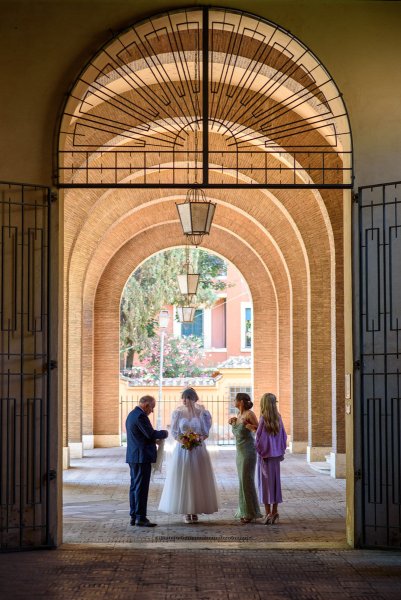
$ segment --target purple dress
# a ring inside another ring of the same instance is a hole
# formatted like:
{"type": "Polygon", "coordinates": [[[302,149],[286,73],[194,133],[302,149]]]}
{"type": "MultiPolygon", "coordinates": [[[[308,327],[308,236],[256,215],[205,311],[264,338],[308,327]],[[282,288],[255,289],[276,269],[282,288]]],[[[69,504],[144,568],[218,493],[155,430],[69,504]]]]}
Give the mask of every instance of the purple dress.
{"type": "Polygon", "coordinates": [[[264,504],[273,504],[282,502],[282,498],[280,474],[280,463],[283,459],[286,449],[286,445],[287,435],[281,417],[279,417],[280,429],[276,435],[269,434],[266,429],[263,417],[260,420],[256,434],[255,446],[258,457],[257,469],[258,481],[258,490],[260,502],[264,504]]]}

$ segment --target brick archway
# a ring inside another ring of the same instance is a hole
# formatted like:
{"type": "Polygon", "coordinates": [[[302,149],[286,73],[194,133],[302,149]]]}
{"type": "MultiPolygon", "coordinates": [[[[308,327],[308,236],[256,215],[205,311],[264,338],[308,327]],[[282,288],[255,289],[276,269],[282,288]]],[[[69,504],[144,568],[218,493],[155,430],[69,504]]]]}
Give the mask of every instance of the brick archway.
{"type": "MultiPolygon", "coordinates": [[[[341,324],[341,306],[333,298],[333,248],[335,240],[340,255],[341,239],[334,240],[330,210],[337,221],[337,231],[341,234],[341,212],[331,209],[337,205],[336,192],[326,192],[325,200],[309,191],[299,192],[296,198],[288,191],[266,196],[260,191],[260,206],[249,207],[249,192],[240,192],[229,203],[222,193],[216,191],[212,198],[220,204],[213,231],[205,246],[225,256],[237,266],[248,280],[270,280],[276,295],[280,354],[275,362],[276,381],[292,434],[295,450],[305,450],[306,445],[326,448],[331,446],[332,426],[331,408],[333,400],[332,363],[333,331],[333,300],[338,320],[341,324]],[[263,277],[254,278],[254,268],[260,274],[261,265],[265,271],[263,277]],[[326,368],[322,363],[322,354],[327,358],[326,368]],[[326,375],[313,378],[313,372],[326,375]],[[245,263],[237,257],[247,256],[245,263]],[[311,264],[317,265],[311,273],[311,264]],[[313,322],[321,324],[314,328],[313,322]]],[[[178,224],[175,203],[182,193],[170,193],[161,198],[159,193],[149,190],[145,193],[121,191],[80,193],[80,215],[71,211],[66,223],[76,235],[72,240],[68,263],[69,299],[68,305],[69,329],[67,348],[69,359],[66,390],[70,398],[68,413],[68,434],[72,444],[82,444],[82,436],[116,436],[118,432],[106,433],[96,425],[96,402],[105,403],[102,390],[114,389],[118,373],[117,358],[113,382],[105,382],[99,389],[93,383],[97,378],[96,367],[99,362],[94,343],[93,328],[103,301],[98,300],[101,291],[107,289],[107,276],[119,281],[113,297],[117,308],[125,280],[136,266],[150,255],[166,247],[166,239],[180,246],[183,241],[178,224]],[[121,279],[113,270],[113,264],[124,264],[124,274],[121,279]],[[159,235],[165,245],[156,242],[155,230],[168,231],[172,227],[173,233],[159,235]],[[122,253],[131,245],[130,261],[121,260],[122,253]],[[147,249],[143,256],[133,252],[138,246],[147,249]],[[155,243],[137,243],[142,237],[155,243]]],[[[263,311],[263,294],[257,286],[252,292],[255,304],[260,301],[260,322],[266,318],[266,307],[263,311]]],[[[76,205],[77,193],[76,189],[65,195],[66,206],[76,205]]],[[[274,378],[257,380],[255,367],[255,388],[263,390],[274,378]]],[[[106,438],[96,437],[98,443],[106,443],[106,438]]],[[[262,345],[265,334],[262,330],[260,341],[262,345]]]]}
{"type": "MultiPolygon", "coordinates": [[[[95,436],[111,436],[119,433],[118,394],[119,306],[122,291],[127,279],[134,269],[150,255],[166,248],[166,238],[173,247],[183,242],[178,223],[167,225],[154,226],[150,229],[142,232],[127,242],[111,260],[102,275],[97,288],[94,307],[94,350],[98,365],[94,365],[94,426],[95,436]],[[108,344],[102,343],[106,335],[108,344]]],[[[256,256],[254,251],[231,232],[221,229],[217,232],[218,239],[204,245],[206,249],[212,249],[219,253],[224,249],[225,255],[241,271],[245,265],[252,265],[246,273],[253,301],[255,326],[254,337],[255,398],[259,396],[266,389],[278,390],[277,376],[279,360],[277,353],[278,311],[277,291],[261,259],[256,256]]],[[[283,410],[289,418],[289,399],[284,391],[281,397],[283,410]]],[[[282,352],[288,355],[289,328],[280,335],[283,342],[287,337],[287,343],[282,352]]]]}
{"type": "Polygon", "coordinates": [[[251,288],[255,310],[255,396],[267,388],[278,391],[295,452],[308,450],[310,460],[320,459],[328,452],[345,453],[343,402],[344,390],[344,340],[343,203],[346,198],[341,188],[350,186],[352,171],[352,146],[346,110],[337,87],[317,58],[296,38],[275,25],[251,15],[225,9],[195,8],[156,16],[130,28],[109,42],[83,71],[67,101],[60,129],[59,177],[62,186],[74,188],[64,193],[65,320],[64,331],[64,445],[80,456],[85,435],[100,443],[109,443],[117,433],[113,418],[108,431],[102,419],[116,384],[118,369],[109,353],[116,343],[115,314],[124,282],[135,267],[153,253],[183,243],[174,206],[189,185],[200,182],[216,186],[206,192],[218,205],[211,235],[204,245],[230,260],[239,268],[251,288]],[[230,34],[235,43],[226,45],[230,34]],[[106,361],[108,369],[98,370],[106,361]]]}

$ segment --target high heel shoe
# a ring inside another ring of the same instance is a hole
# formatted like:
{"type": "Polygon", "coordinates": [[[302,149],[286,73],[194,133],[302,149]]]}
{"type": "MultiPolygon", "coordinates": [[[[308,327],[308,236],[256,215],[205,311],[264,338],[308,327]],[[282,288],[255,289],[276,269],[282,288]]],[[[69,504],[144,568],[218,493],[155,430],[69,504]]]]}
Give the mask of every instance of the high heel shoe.
{"type": "Polygon", "coordinates": [[[266,515],[262,522],[263,522],[264,526],[265,525],[271,524],[272,515],[269,513],[270,514],[266,515]]]}
{"type": "Polygon", "coordinates": [[[187,514],[186,516],[185,514],[184,521],[187,525],[188,524],[192,523],[192,519],[190,514],[187,514]]]}
{"type": "Polygon", "coordinates": [[[275,513],[274,515],[271,515],[271,521],[270,521],[272,525],[276,523],[278,524],[279,520],[279,513],[275,513]]]}
{"type": "Polygon", "coordinates": [[[198,515],[194,514],[192,514],[191,517],[192,523],[198,523],[198,515]]]}
{"type": "Polygon", "coordinates": [[[248,524],[252,522],[255,522],[256,520],[255,518],[251,518],[241,517],[240,520],[241,524],[248,524]]]}

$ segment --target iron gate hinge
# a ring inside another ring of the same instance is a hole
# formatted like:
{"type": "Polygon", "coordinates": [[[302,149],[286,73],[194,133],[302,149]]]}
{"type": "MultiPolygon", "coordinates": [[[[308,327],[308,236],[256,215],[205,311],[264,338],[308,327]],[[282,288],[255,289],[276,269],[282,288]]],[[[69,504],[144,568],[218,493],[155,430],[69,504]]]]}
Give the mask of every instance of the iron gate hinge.
{"type": "Polygon", "coordinates": [[[354,360],[354,370],[360,370],[361,365],[361,361],[360,360],[356,360],[355,362],[354,360]]]}
{"type": "Polygon", "coordinates": [[[50,193],[50,200],[53,204],[53,202],[57,202],[58,198],[58,191],[56,190],[51,190],[50,193]]]}
{"type": "Polygon", "coordinates": [[[352,199],[354,203],[358,203],[359,199],[359,195],[358,192],[352,192],[352,199]]]}
{"type": "Polygon", "coordinates": [[[56,360],[50,360],[49,362],[45,364],[45,369],[50,369],[50,371],[52,371],[58,367],[58,364],[56,360]]]}
{"type": "Polygon", "coordinates": [[[362,473],[361,469],[356,469],[354,473],[354,480],[357,481],[362,480],[362,473]]]}
{"type": "Polygon", "coordinates": [[[51,481],[56,479],[57,477],[57,473],[56,469],[52,469],[48,471],[49,480],[51,481]]]}

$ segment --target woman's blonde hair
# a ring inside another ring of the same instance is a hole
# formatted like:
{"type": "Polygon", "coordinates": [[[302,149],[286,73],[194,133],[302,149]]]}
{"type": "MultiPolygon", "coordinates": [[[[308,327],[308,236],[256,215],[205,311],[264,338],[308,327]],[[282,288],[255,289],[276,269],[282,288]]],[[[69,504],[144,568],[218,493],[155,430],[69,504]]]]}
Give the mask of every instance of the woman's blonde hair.
{"type": "Polygon", "coordinates": [[[265,425],[266,429],[269,434],[277,435],[279,431],[280,427],[279,415],[277,407],[277,400],[275,395],[271,393],[266,393],[262,396],[260,404],[261,414],[264,420],[265,425]]]}

